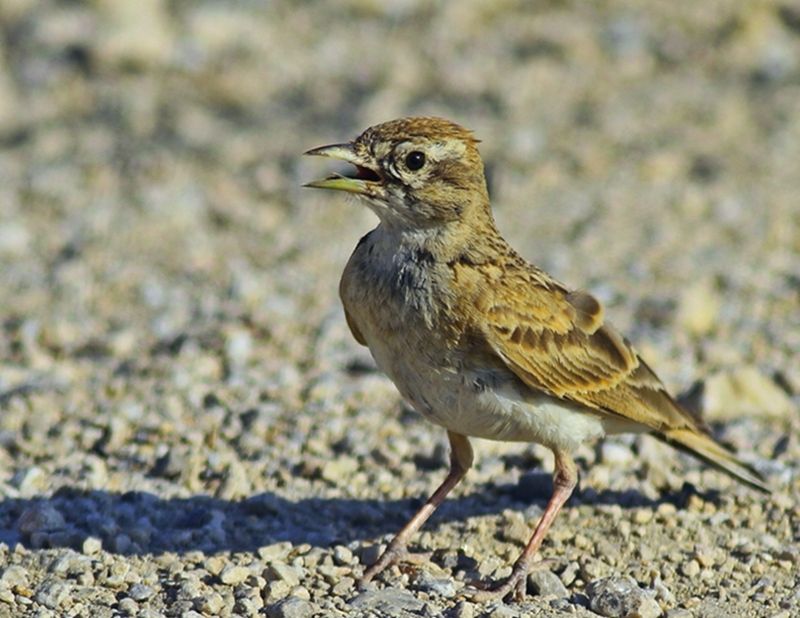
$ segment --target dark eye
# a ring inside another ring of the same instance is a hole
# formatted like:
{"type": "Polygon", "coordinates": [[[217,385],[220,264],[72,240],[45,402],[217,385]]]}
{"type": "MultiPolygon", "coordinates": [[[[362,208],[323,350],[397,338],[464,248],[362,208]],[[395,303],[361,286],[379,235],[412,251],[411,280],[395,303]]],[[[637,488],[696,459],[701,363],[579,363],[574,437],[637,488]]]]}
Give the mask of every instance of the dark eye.
{"type": "Polygon", "coordinates": [[[416,171],[420,169],[424,166],[426,160],[423,152],[417,151],[413,151],[407,155],[405,159],[405,164],[408,169],[412,171],[416,171]]]}

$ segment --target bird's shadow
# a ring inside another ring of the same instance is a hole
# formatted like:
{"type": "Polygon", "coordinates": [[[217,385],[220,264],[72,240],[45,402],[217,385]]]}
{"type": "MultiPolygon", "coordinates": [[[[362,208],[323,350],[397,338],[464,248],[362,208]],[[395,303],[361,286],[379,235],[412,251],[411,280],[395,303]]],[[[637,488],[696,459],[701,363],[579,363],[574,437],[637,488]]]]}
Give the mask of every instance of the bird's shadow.
{"type": "MultiPolygon", "coordinates": [[[[11,547],[18,543],[30,549],[68,547],[80,550],[88,537],[100,538],[106,551],[128,555],[162,554],[166,552],[253,552],[264,546],[285,542],[295,545],[306,544],[324,548],[373,538],[395,532],[422,505],[422,500],[407,499],[397,500],[310,497],[292,500],[267,491],[241,500],[226,500],[200,495],[183,498],[163,498],[148,492],[116,492],[63,488],[50,496],[30,499],[11,498],[0,501],[0,541],[11,547]]],[[[445,522],[463,521],[471,517],[495,514],[509,508],[524,511],[533,505],[543,507],[549,495],[549,475],[535,472],[530,485],[486,485],[447,500],[433,516],[428,528],[433,529],[445,522]]],[[[573,503],[618,504],[624,508],[634,508],[668,502],[682,505],[695,490],[685,486],[679,491],[662,495],[658,500],[653,500],[634,490],[619,492],[607,490],[599,493],[589,489],[572,497],[573,503]]]]}

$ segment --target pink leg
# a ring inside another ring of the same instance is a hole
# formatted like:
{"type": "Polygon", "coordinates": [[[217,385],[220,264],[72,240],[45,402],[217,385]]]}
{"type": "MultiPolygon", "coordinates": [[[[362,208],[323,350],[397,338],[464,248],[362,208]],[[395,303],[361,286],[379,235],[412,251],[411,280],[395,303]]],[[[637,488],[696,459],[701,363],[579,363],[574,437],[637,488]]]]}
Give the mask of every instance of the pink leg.
{"type": "Polygon", "coordinates": [[[369,567],[359,581],[360,585],[366,584],[386,568],[410,556],[407,550],[407,545],[412,535],[416,533],[419,529],[445,499],[448,494],[463,478],[473,462],[473,452],[467,437],[453,432],[448,432],[451,449],[451,460],[449,473],[444,481],[419,510],[396,535],[392,540],[387,548],[374,564],[369,567]]]}
{"type": "Polygon", "coordinates": [[[471,599],[477,602],[485,602],[493,599],[504,598],[512,592],[515,599],[520,601],[524,598],[526,590],[527,576],[532,564],[533,559],[555,518],[562,507],[569,498],[577,482],[577,470],[574,462],[568,454],[562,451],[555,451],[554,490],[543,514],[529,542],[515,563],[511,574],[506,581],[492,589],[476,592],[471,599]]]}

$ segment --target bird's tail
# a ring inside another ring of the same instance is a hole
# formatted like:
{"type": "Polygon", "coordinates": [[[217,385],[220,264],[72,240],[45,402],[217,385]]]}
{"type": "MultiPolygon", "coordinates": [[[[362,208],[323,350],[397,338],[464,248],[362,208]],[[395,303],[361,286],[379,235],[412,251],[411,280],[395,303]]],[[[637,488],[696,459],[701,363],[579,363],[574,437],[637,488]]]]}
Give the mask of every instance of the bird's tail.
{"type": "Polygon", "coordinates": [[[766,493],[771,492],[762,475],[752,467],[742,462],[731,452],[708,436],[695,430],[687,428],[666,430],[658,436],[669,444],[694,456],[726,473],[751,487],[766,493]]]}

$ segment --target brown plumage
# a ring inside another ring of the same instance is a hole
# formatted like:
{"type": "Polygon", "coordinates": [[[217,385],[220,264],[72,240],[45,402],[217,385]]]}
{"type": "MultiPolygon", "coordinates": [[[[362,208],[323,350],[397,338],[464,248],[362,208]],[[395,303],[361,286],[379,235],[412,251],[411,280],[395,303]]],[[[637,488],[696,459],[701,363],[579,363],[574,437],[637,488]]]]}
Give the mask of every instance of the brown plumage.
{"type": "Polygon", "coordinates": [[[379,367],[394,381],[403,396],[425,417],[447,429],[451,445],[451,468],[446,480],[394,539],[382,557],[363,574],[366,582],[391,564],[407,556],[406,543],[472,465],[472,451],[467,436],[541,443],[553,450],[556,464],[553,495],[526,549],[515,564],[510,578],[494,589],[476,593],[478,599],[524,594],[525,576],[550,525],[576,484],[577,474],[571,454],[581,442],[619,431],[646,431],[720,469],[752,487],[768,491],[759,474],[713,440],[706,427],[674,401],[655,374],[617,330],[605,321],[602,305],[587,292],[569,289],[520,257],[499,234],[492,217],[477,141],[469,130],[440,118],[404,118],[369,128],[353,142],[314,149],[306,154],[333,157],[355,165],[354,177],[333,176],[307,186],[347,191],[363,198],[381,220],[379,226],[360,241],[345,269],[340,287],[347,322],[357,341],[369,347],[379,367]]]}

